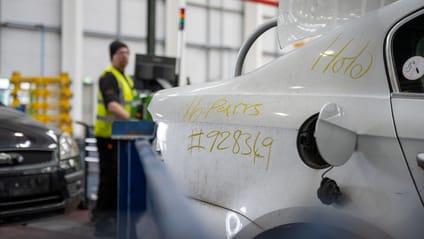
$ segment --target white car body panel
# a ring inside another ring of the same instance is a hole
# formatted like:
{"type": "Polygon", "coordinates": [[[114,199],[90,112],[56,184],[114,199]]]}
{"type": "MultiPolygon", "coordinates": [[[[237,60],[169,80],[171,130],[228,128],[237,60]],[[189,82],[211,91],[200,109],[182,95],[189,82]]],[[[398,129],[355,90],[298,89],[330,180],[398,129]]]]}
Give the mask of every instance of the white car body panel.
{"type": "MultiPolygon", "coordinates": [[[[241,236],[252,237],[258,234],[258,228],[265,231],[278,226],[302,221],[302,215],[311,209],[330,214],[337,218],[349,218],[350,225],[339,226],[367,238],[387,237],[402,238],[422,238],[424,214],[424,209],[398,140],[392,114],[414,114],[401,120],[403,126],[397,132],[406,138],[419,139],[409,145],[415,149],[406,155],[411,166],[415,163],[416,151],[424,152],[424,132],[420,126],[424,118],[416,114],[416,110],[402,105],[410,102],[392,101],[397,112],[392,112],[390,88],[383,54],[386,35],[397,21],[424,6],[424,1],[411,0],[397,2],[367,15],[335,30],[282,57],[251,73],[221,82],[181,87],[160,91],[154,97],[149,107],[154,119],[159,125],[158,140],[166,165],[191,198],[235,212],[237,217],[250,219],[257,228],[253,229],[244,222],[240,224],[241,236]],[[355,151],[346,163],[331,170],[327,175],[337,182],[345,198],[343,202],[327,206],[322,204],[316,195],[324,169],[318,170],[306,166],[297,154],[296,141],[299,127],[310,116],[317,113],[326,103],[335,103],[343,109],[345,119],[334,123],[355,133],[357,137],[355,151]],[[360,230],[366,224],[371,230],[360,230]]],[[[223,223],[213,223],[219,237],[225,232],[228,238],[234,236],[234,232],[226,228],[224,215],[209,213],[210,221],[223,223]]],[[[415,181],[422,193],[424,184],[424,171],[414,166],[415,181]]],[[[422,102],[417,102],[415,107],[422,109],[422,102]]]]}
{"type": "Polygon", "coordinates": [[[420,153],[424,152],[424,144],[423,140],[424,134],[424,112],[419,110],[424,108],[424,100],[408,99],[403,99],[395,98],[393,101],[393,105],[394,113],[397,124],[397,131],[406,157],[409,165],[415,166],[410,168],[413,174],[418,188],[418,190],[422,198],[424,195],[424,173],[422,168],[416,166],[417,165],[416,157],[420,153]]]}

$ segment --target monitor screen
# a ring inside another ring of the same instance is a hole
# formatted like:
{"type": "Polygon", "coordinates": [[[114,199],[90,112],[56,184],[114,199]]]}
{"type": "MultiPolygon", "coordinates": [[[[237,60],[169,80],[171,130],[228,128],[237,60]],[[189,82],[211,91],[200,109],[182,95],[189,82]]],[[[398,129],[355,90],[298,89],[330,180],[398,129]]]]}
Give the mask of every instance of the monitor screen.
{"type": "Polygon", "coordinates": [[[135,63],[135,67],[134,82],[136,90],[149,90],[153,92],[166,88],[178,86],[178,77],[175,72],[176,62],[176,58],[151,55],[136,54],[135,63]]]}

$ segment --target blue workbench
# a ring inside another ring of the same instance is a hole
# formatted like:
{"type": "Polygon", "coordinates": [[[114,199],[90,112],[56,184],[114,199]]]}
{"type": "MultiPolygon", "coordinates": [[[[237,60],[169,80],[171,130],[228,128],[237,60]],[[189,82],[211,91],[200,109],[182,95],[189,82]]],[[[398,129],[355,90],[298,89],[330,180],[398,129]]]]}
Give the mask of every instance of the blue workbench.
{"type": "Polygon", "coordinates": [[[117,121],[113,123],[112,130],[112,138],[118,140],[118,154],[119,158],[118,163],[118,183],[117,232],[118,238],[137,238],[136,234],[135,225],[141,215],[146,209],[146,180],[142,163],[139,158],[138,152],[135,146],[136,140],[152,141],[155,131],[155,125],[153,121],[138,120],[136,121],[117,121]]]}

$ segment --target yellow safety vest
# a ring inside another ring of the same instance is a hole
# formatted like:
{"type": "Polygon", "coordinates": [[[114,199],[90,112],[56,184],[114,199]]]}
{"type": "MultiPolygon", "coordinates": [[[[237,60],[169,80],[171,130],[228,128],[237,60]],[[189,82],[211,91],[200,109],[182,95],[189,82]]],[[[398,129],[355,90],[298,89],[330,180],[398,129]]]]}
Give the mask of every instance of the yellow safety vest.
{"type": "MultiPolygon", "coordinates": [[[[134,85],[132,78],[126,74],[126,80],[124,77],[117,69],[110,65],[103,73],[101,77],[110,72],[114,75],[117,80],[120,91],[119,98],[120,103],[126,111],[131,113],[131,109],[134,97],[136,96],[137,92],[133,89],[134,85]]],[[[116,119],[112,113],[106,109],[108,108],[104,103],[103,96],[100,90],[98,93],[97,112],[96,123],[95,121],[94,130],[95,136],[100,137],[110,138],[112,134],[112,124],[116,119]]]]}

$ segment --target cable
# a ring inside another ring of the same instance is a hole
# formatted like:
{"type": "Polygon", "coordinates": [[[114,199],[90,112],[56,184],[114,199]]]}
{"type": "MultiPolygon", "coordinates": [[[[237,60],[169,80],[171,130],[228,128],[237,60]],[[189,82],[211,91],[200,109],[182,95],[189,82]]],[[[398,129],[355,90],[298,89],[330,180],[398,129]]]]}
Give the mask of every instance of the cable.
{"type": "Polygon", "coordinates": [[[260,36],[265,32],[270,29],[277,26],[277,24],[278,18],[276,17],[260,25],[248,38],[243,44],[239,51],[238,56],[237,54],[237,59],[235,67],[235,71],[234,76],[240,76],[242,72],[242,69],[245,58],[250,48],[257,39],[260,36]]]}
{"type": "Polygon", "coordinates": [[[324,177],[328,172],[334,168],[334,166],[332,166],[325,171],[323,173],[321,176],[322,179],[324,179],[324,177]]]}

